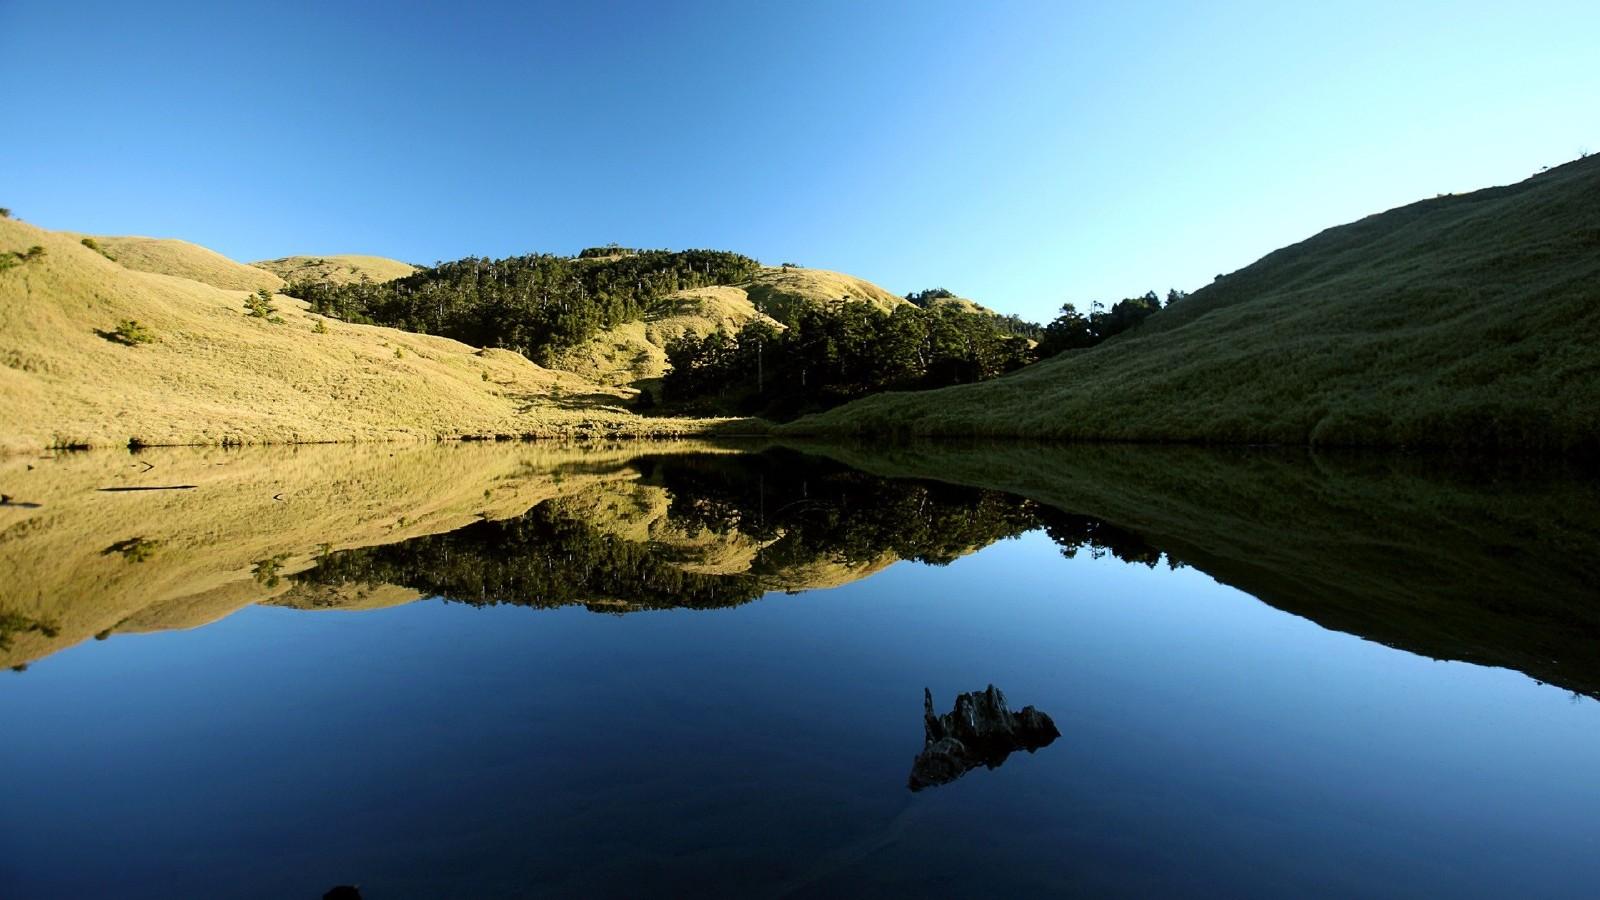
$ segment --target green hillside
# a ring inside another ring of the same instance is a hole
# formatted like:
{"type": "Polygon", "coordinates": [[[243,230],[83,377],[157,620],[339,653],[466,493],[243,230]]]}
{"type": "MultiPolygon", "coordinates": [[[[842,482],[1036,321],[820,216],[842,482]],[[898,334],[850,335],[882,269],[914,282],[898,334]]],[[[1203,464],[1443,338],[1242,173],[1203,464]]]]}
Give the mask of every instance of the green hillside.
{"type": "Polygon", "coordinates": [[[1140,329],[1094,348],[1070,352],[995,381],[926,392],[876,395],[784,427],[793,434],[1025,436],[1058,439],[1301,443],[1409,446],[1495,446],[1566,450],[1600,447],[1600,157],[1589,157],[1510,186],[1427,200],[1325,231],[1218,280],[1151,318],[1140,329]]]}

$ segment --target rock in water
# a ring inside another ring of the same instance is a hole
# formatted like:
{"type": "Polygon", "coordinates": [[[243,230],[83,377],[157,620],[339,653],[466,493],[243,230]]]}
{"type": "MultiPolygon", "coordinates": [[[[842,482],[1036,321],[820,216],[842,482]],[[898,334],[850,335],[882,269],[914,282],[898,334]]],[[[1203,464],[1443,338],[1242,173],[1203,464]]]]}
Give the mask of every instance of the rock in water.
{"type": "Polygon", "coordinates": [[[952,711],[941,716],[934,715],[931,691],[925,688],[924,707],[925,745],[914,761],[908,785],[913,792],[953,781],[980,765],[993,769],[1002,764],[1011,752],[1020,749],[1032,752],[1053,742],[1060,734],[1050,717],[1030,706],[1014,712],[1008,709],[1004,694],[991,683],[985,691],[958,694],[952,711]]]}

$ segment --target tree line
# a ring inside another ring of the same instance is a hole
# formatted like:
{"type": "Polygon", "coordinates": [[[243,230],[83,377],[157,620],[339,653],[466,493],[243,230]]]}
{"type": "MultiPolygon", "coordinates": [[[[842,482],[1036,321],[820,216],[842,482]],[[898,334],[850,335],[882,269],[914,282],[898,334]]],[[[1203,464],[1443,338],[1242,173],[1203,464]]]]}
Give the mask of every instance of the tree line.
{"type": "Polygon", "coordinates": [[[999,330],[992,316],[951,307],[899,306],[889,313],[869,303],[858,301],[802,309],[785,330],[757,320],[735,333],[688,334],[665,347],[670,368],[662,383],[662,400],[669,405],[783,417],[821,409],[876,391],[931,388],[983,380],[1020,368],[1033,358],[1029,340],[999,330]]]}
{"type": "Polygon", "coordinates": [[[678,290],[747,281],[760,267],[754,259],[731,252],[704,250],[678,251],[632,251],[616,259],[533,254],[497,259],[472,257],[438,264],[392,282],[374,283],[366,279],[345,286],[311,281],[292,284],[283,292],[307,301],[316,313],[352,322],[384,325],[422,333],[438,334],[477,346],[508,348],[543,363],[553,351],[578,344],[605,328],[639,318],[653,301],[678,290]]]}
{"type": "MultiPolygon", "coordinates": [[[[1087,316],[1068,303],[1057,318],[1045,326],[933,301],[954,295],[942,288],[906,295],[911,304],[888,312],[862,301],[805,309],[781,330],[766,322],[751,322],[737,332],[720,331],[702,336],[688,333],[665,347],[670,367],[662,382],[660,402],[679,410],[759,415],[781,419],[821,410],[864,395],[887,390],[920,390],[988,380],[1057,353],[1090,347],[1133,328],[1164,307],[1155,292],[1117,302],[1108,308],[1096,303],[1087,316]]],[[[1185,296],[1176,290],[1168,292],[1169,303],[1185,296]]]]}
{"type": "MultiPolygon", "coordinates": [[[[1137,326],[1150,316],[1164,308],[1163,302],[1153,290],[1139,297],[1125,299],[1117,302],[1108,309],[1098,302],[1092,305],[1089,315],[1081,314],[1073,303],[1064,304],[1057,318],[1043,328],[1037,349],[1038,358],[1046,358],[1068,350],[1086,349],[1137,326]]],[[[1166,306],[1188,295],[1173,288],[1167,293],[1166,306]]]]}

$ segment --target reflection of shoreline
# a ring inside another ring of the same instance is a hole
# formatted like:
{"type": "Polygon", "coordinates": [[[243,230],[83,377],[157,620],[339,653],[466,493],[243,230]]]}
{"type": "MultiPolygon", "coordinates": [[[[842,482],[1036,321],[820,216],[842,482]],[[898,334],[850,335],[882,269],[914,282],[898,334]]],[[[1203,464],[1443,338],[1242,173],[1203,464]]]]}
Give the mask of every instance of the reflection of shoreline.
{"type": "Polygon", "coordinates": [[[819,458],[783,453],[736,457],[678,454],[639,457],[630,464],[641,474],[636,480],[598,484],[539,505],[516,518],[475,523],[452,532],[386,545],[331,554],[294,579],[310,591],[345,590],[361,585],[397,584],[419,593],[474,605],[508,604],[541,608],[578,605],[612,614],[647,609],[727,607],[747,603],[771,591],[802,592],[858,581],[901,559],[945,562],[1038,526],[1036,504],[996,492],[955,486],[880,479],[819,458]]]}
{"type": "Polygon", "coordinates": [[[1600,698],[1600,605],[1592,601],[1600,570],[1600,480],[1571,466],[1547,459],[1474,460],[1424,455],[1113,445],[1048,446],[1022,443],[943,443],[870,450],[807,444],[805,448],[888,477],[932,478],[1006,491],[1131,532],[1171,557],[1282,610],[1330,628],[1422,656],[1508,668],[1579,694],[1600,698]]]}
{"type": "Polygon", "coordinates": [[[578,604],[602,612],[737,605],[774,590],[799,591],[851,583],[903,558],[943,564],[1009,536],[1041,528],[1069,555],[1084,547],[1136,564],[1188,564],[1294,615],[1410,653],[1510,668],[1588,696],[1600,696],[1600,664],[1589,649],[1600,636],[1600,611],[1587,601],[1600,572],[1600,492],[1594,483],[1530,470],[1470,477],[1433,470],[1402,457],[1103,446],[943,445],[868,451],[816,448],[859,468],[789,450],[740,455],[702,443],[608,448],[476,445],[300,448],[294,451],[165,451],[149,455],[81,454],[41,463],[35,474],[13,460],[0,476],[28,484],[41,509],[0,511],[0,566],[16,574],[0,596],[5,666],[34,660],[95,635],[195,627],[257,601],[304,609],[372,609],[434,594],[467,603],[578,604]],[[152,477],[201,485],[195,491],[104,495],[88,488],[152,477]]]}
{"type": "Polygon", "coordinates": [[[95,636],[198,627],[290,590],[289,574],[305,569],[324,550],[368,546],[454,529],[480,519],[517,515],[543,500],[605,481],[637,477],[625,462],[646,448],[721,452],[700,442],[612,445],[591,442],[581,445],[416,444],[157,449],[139,453],[97,452],[0,457],[0,485],[39,506],[0,509],[0,629],[0,666],[24,665],[95,636]],[[195,483],[194,491],[101,493],[100,487],[195,483]],[[141,545],[151,549],[136,556],[105,550],[141,545]]]}

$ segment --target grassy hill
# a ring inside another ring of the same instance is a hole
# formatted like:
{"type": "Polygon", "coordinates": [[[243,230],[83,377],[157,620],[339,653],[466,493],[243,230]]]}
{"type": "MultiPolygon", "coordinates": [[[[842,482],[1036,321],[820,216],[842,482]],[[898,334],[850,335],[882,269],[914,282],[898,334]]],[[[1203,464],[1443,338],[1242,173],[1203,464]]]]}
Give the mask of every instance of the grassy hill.
{"type": "Polygon", "coordinates": [[[294,256],[255,262],[252,266],[275,274],[285,282],[296,283],[311,281],[342,285],[360,282],[363,277],[374,283],[386,282],[412,274],[417,269],[410,264],[382,257],[359,255],[336,255],[332,256],[294,256]]]}
{"type": "Polygon", "coordinates": [[[742,286],[713,286],[677,292],[657,303],[642,319],[613,326],[581,344],[555,353],[550,361],[551,367],[576,374],[598,383],[616,386],[630,385],[662,376],[667,364],[665,348],[670,342],[690,333],[701,336],[718,331],[736,332],[750,321],[772,320],[757,310],[742,286]]]}
{"type": "Polygon", "coordinates": [[[701,336],[718,331],[735,332],[751,321],[767,321],[779,328],[806,307],[828,306],[849,301],[864,301],[886,311],[908,302],[869,281],[827,270],[792,268],[762,268],[749,282],[679,291],[658,302],[641,320],[621,323],[572,348],[555,353],[549,365],[604,384],[616,386],[635,385],[662,377],[667,367],[666,344],[689,333],[701,336]]]}
{"type": "Polygon", "coordinates": [[[749,283],[740,285],[758,311],[781,322],[791,321],[801,308],[810,305],[828,305],[848,301],[865,301],[887,312],[908,302],[873,283],[847,274],[817,269],[790,267],[762,269],[749,283]]]}
{"type": "Polygon", "coordinates": [[[129,270],[175,276],[230,290],[254,290],[263,288],[276,291],[284,287],[284,280],[272,271],[237,262],[210,249],[178,239],[129,236],[88,236],[64,231],[64,236],[80,241],[87,238],[95,243],[104,254],[129,270]]]}
{"type": "Polygon", "coordinates": [[[793,434],[1025,436],[1058,439],[1307,443],[1406,446],[1497,446],[1565,450],[1600,447],[1600,155],[1568,164],[1514,185],[1427,200],[1322,232],[1213,283],[1148,320],[1140,329],[1091,349],[1068,353],[995,381],[928,392],[877,395],[785,427],[793,434]]]}
{"type": "MultiPolygon", "coordinates": [[[[584,433],[677,433],[705,427],[703,423],[642,419],[618,409],[626,394],[535,365],[513,352],[473,348],[445,338],[321,319],[291,297],[275,299],[281,323],[246,316],[245,291],[224,289],[198,280],[127,269],[129,245],[148,250],[152,245],[102,242],[117,262],[81,244],[78,235],[50,232],[16,220],[0,219],[0,253],[22,253],[37,244],[45,253],[0,271],[0,451],[36,450],[44,447],[338,441],[584,433]],[[135,320],[152,341],[129,345],[114,332],[124,320],[135,320]]],[[[157,242],[162,253],[177,248],[190,261],[211,258],[180,242],[157,242]]],[[[224,260],[229,266],[276,281],[277,276],[224,260]]],[[[205,276],[216,279],[232,270],[220,265],[205,276]]]]}

